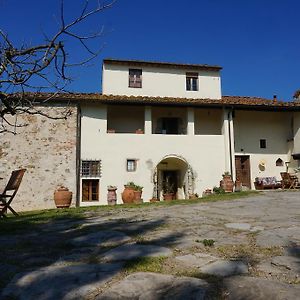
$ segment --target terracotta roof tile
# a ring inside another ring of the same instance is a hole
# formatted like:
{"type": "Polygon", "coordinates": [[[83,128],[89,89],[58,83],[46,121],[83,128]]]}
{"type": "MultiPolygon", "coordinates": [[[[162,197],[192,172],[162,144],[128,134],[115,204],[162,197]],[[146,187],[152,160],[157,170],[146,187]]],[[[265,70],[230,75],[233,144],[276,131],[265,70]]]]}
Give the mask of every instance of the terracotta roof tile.
{"type": "Polygon", "coordinates": [[[224,96],[220,99],[205,99],[162,97],[138,96],[114,95],[105,95],[98,93],[67,93],[63,94],[39,93],[40,94],[27,93],[28,97],[33,97],[37,100],[41,100],[49,98],[53,101],[73,101],[88,102],[90,101],[102,103],[126,103],[130,104],[161,105],[206,106],[216,106],[220,107],[225,106],[230,106],[240,108],[266,108],[273,109],[271,108],[294,109],[300,109],[300,103],[297,101],[286,102],[288,101],[276,101],[268,99],[256,97],[238,96],[224,96]]]}

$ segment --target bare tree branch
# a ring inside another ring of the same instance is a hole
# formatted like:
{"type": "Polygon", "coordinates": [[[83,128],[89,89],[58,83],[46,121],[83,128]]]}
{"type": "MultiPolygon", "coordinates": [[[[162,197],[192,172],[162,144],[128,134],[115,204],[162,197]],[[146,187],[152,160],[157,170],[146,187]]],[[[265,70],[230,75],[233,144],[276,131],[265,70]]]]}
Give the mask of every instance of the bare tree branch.
{"type": "Polygon", "coordinates": [[[36,104],[41,102],[35,100],[35,96],[27,97],[27,92],[39,93],[43,90],[52,92],[48,98],[42,100],[43,103],[62,92],[68,92],[66,88],[73,78],[68,74],[68,68],[77,66],[78,67],[85,65],[99,55],[103,48],[93,49],[89,42],[102,37],[104,32],[103,28],[96,32],[92,33],[79,33],[77,32],[83,22],[100,13],[112,7],[116,0],[111,0],[101,2],[98,0],[83,0],[82,7],[78,15],[67,23],[64,12],[65,8],[64,0],[60,0],[60,16],[58,20],[58,30],[50,37],[44,32],[41,33],[43,39],[41,43],[36,45],[27,45],[24,43],[20,46],[16,46],[6,33],[0,29],[0,133],[5,131],[14,133],[19,126],[17,119],[18,115],[26,113],[35,115],[36,114],[54,119],[65,118],[69,115],[69,112],[65,112],[60,116],[50,116],[36,109],[36,104]],[[83,51],[82,60],[78,62],[69,62],[69,58],[67,50],[68,44],[71,40],[77,41],[81,46],[83,51]],[[13,124],[6,116],[15,116],[15,121],[13,124]],[[10,95],[13,93],[18,93],[18,97],[10,95]]]}

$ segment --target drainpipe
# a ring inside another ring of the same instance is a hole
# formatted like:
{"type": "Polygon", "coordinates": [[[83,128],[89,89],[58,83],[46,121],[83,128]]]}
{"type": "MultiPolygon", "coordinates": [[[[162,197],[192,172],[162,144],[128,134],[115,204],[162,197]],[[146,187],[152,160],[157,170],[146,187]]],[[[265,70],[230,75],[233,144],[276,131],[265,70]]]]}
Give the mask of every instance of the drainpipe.
{"type": "Polygon", "coordinates": [[[81,151],[81,109],[79,101],[77,104],[77,124],[76,143],[76,207],[79,207],[80,205],[80,190],[81,186],[80,177],[80,171],[81,151]]]}
{"type": "Polygon", "coordinates": [[[228,124],[229,142],[229,151],[230,155],[229,158],[230,168],[230,172],[232,176],[232,179],[235,180],[236,175],[234,163],[235,163],[234,156],[234,137],[233,118],[233,112],[231,108],[230,111],[228,113],[228,124]]]}
{"type": "Polygon", "coordinates": [[[232,158],[232,144],[231,127],[232,113],[231,109],[228,113],[228,125],[229,141],[229,156],[230,170],[230,174],[233,175],[232,158]]]}

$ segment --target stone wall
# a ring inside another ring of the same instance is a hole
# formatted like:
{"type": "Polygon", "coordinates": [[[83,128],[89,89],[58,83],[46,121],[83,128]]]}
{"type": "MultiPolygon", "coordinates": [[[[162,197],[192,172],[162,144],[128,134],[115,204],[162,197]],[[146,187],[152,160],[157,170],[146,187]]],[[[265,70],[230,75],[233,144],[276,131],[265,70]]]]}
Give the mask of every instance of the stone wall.
{"type": "MultiPolygon", "coordinates": [[[[76,205],[76,145],[77,123],[77,106],[68,106],[72,113],[66,120],[54,120],[37,115],[24,115],[18,122],[28,124],[28,126],[20,128],[17,135],[6,133],[0,135],[0,176],[5,179],[0,181],[0,189],[2,190],[6,184],[11,172],[16,169],[23,168],[27,169],[19,190],[11,206],[17,211],[24,211],[55,208],[53,194],[56,188],[61,185],[68,187],[73,192],[72,207],[76,205]]],[[[59,106],[54,107],[45,107],[41,109],[46,113],[51,111],[51,115],[57,115],[61,114],[65,107],[59,106]]]]}

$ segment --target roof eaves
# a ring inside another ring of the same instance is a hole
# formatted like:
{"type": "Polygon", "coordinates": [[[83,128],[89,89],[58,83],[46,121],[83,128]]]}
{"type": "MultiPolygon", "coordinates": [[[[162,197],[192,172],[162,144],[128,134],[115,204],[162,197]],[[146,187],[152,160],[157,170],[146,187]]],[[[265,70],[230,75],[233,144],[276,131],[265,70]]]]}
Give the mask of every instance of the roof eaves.
{"type": "Polygon", "coordinates": [[[122,65],[139,66],[155,66],[162,67],[175,68],[194,69],[192,70],[201,69],[219,71],[223,68],[222,67],[217,65],[199,64],[178,63],[167,62],[153,61],[133,60],[125,60],[109,58],[103,59],[103,63],[114,64],[122,65]]]}

